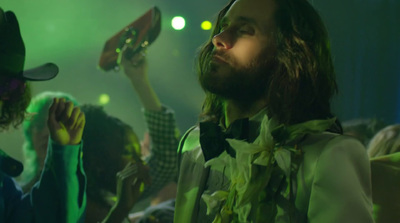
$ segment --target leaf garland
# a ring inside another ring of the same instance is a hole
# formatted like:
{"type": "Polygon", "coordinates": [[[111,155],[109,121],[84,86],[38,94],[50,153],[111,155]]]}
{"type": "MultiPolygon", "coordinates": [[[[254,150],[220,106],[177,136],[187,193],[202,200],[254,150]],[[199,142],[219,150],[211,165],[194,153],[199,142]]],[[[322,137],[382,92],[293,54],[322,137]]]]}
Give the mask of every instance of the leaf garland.
{"type": "Polygon", "coordinates": [[[294,187],[292,179],[296,177],[298,169],[302,160],[302,152],[297,145],[296,142],[301,139],[307,134],[314,133],[323,132],[334,124],[336,118],[325,120],[314,120],[289,126],[281,125],[274,119],[270,119],[265,115],[261,123],[260,134],[252,144],[244,141],[233,139],[226,139],[231,147],[236,151],[236,158],[233,158],[225,152],[218,157],[212,159],[205,163],[205,167],[212,166],[227,166],[230,172],[228,173],[231,183],[228,191],[217,191],[210,195],[204,194],[202,197],[207,205],[207,214],[219,208],[213,223],[248,222],[275,222],[275,220],[290,222],[296,214],[294,203],[294,187]]]}

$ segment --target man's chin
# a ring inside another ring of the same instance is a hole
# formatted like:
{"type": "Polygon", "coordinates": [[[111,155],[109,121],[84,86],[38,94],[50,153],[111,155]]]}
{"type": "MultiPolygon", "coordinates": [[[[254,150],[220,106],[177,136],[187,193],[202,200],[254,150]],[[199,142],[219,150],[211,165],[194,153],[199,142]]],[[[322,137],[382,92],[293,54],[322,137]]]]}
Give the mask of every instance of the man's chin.
{"type": "Polygon", "coordinates": [[[224,79],[229,79],[232,75],[234,73],[233,69],[229,66],[218,65],[216,66],[211,66],[209,70],[205,75],[209,77],[210,78],[223,80],[224,79]]]}

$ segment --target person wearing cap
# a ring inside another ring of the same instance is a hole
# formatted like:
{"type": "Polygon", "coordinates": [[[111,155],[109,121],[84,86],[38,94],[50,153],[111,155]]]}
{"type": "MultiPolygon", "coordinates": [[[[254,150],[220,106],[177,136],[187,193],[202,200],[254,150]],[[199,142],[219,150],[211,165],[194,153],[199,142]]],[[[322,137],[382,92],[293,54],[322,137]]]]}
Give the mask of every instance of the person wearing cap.
{"type": "MultiPolygon", "coordinates": [[[[86,118],[79,108],[73,106],[72,102],[68,102],[62,99],[55,98],[49,109],[49,114],[47,123],[50,133],[49,146],[45,166],[40,180],[29,193],[23,194],[20,188],[12,178],[19,175],[22,170],[22,164],[10,157],[0,149],[0,222],[14,223],[45,222],[70,223],[83,222],[86,204],[86,178],[83,171],[81,158],[82,136],[86,118]]],[[[58,74],[58,68],[55,64],[49,63],[36,68],[24,71],[25,47],[21,36],[17,19],[14,13],[10,11],[4,12],[0,7],[0,130],[7,130],[10,126],[18,127],[25,118],[25,110],[29,103],[31,98],[29,85],[26,81],[37,81],[50,80],[58,74]]]]}

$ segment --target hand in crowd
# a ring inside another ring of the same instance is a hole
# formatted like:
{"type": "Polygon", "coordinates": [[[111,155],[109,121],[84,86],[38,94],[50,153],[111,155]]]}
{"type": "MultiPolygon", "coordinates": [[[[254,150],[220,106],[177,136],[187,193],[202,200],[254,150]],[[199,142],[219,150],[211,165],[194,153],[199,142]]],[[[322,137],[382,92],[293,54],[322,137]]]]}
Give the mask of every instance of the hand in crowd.
{"type": "Polygon", "coordinates": [[[141,145],[141,155],[142,157],[146,157],[150,155],[151,153],[151,143],[150,136],[149,132],[145,132],[143,139],[143,141],[142,139],[140,143],[141,145]]]}
{"type": "Polygon", "coordinates": [[[129,47],[126,46],[122,49],[120,61],[121,68],[129,79],[134,80],[139,80],[144,79],[147,77],[147,73],[148,67],[146,56],[146,48],[132,56],[129,55],[131,52],[129,47]]]}
{"type": "Polygon", "coordinates": [[[141,193],[141,186],[143,183],[148,184],[150,183],[150,177],[148,171],[147,166],[145,166],[139,162],[135,163],[129,162],[123,170],[117,173],[117,201],[115,206],[120,209],[129,212],[134,205],[137,201],[141,193]]]}
{"type": "Polygon", "coordinates": [[[85,125],[85,117],[84,113],[80,111],[79,107],[74,107],[73,102],[68,102],[64,99],[54,98],[52,104],[49,109],[48,123],[47,121],[51,139],[56,143],[60,145],[75,145],[80,143],[82,139],[83,130],[85,125]]]}
{"type": "Polygon", "coordinates": [[[120,56],[119,63],[121,68],[124,72],[126,76],[130,79],[132,85],[136,92],[139,97],[142,104],[145,109],[153,111],[161,111],[162,108],[161,103],[158,97],[150,83],[148,76],[148,66],[146,56],[146,49],[144,48],[139,52],[131,56],[132,50],[129,46],[125,45],[121,51],[120,56]]]}

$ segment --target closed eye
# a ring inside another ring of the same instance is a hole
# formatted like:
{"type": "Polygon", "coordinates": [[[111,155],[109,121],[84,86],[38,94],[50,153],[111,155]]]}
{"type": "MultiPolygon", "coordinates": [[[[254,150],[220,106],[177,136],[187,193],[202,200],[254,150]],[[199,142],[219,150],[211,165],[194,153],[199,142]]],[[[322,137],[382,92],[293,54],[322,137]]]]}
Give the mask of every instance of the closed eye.
{"type": "Polygon", "coordinates": [[[239,33],[237,34],[246,35],[254,35],[255,33],[255,28],[254,30],[251,26],[247,25],[243,25],[245,26],[240,26],[240,28],[238,28],[237,32],[239,33]]]}

